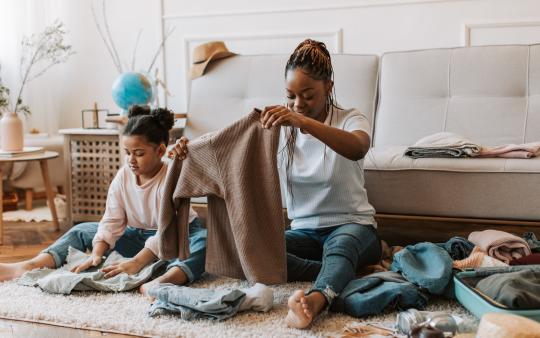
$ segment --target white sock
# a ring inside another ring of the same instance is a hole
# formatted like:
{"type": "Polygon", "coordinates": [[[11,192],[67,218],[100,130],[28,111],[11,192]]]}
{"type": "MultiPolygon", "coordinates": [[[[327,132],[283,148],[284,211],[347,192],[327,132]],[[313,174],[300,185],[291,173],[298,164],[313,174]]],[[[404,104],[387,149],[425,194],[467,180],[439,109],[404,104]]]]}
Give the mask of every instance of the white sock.
{"type": "Polygon", "coordinates": [[[265,285],[258,283],[253,286],[253,287],[240,290],[247,294],[240,306],[238,311],[243,311],[252,310],[262,312],[266,312],[273,308],[273,290],[265,285]]]}

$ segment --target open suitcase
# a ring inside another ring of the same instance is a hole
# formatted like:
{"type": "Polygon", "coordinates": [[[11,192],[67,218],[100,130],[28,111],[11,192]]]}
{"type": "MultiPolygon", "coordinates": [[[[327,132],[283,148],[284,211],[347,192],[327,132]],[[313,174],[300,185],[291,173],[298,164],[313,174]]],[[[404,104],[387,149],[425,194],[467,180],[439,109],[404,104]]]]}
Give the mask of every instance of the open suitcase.
{"type": "Polygon", "coordinates": [[[540,265],[522,265],[520,266],[496,267],[468,269],[462,272],[457,273],[454,277],[455,289],[455,295],[458,301],[466,308],[477,317],[481,318],[483,314],[491,312],[511,314],[523,316],[534,320],[540,323],[540,308],[536,309],[518,310],[508,308],[503,305],[496,302],[490,298],[484,295],[475,288],[476,284],[482,279],[496,273],[514,272],[526,269],[531,269],[540,272],[540,265]]]}

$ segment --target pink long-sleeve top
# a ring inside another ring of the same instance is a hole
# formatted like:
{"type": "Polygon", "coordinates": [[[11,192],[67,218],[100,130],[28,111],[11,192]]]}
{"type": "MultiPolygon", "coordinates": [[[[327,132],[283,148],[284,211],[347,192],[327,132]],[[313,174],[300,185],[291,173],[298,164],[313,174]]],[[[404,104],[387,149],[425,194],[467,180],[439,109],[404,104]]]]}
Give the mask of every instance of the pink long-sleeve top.
{"type": "MultiPolygon", "coordinates": [[[[158,230],[157,221],[163,195],[164,181],[167,171],[167,162],[164,162],[162,167],[158,173],[150,180],[139,186],[135,175],[127,165],[121,167],[110,185],[108,192],[105,212],[98,226],[97,232],[93,240],[93,244],[100,241],[105,241],[112,250],[117,240],[124,234],[127,226],[140,229],[151,230],[158,230]]],[[[158,245],[156,236],[152,236],[146,240],[145,247],[149,248],[157,257],[158,253],[158,245]]],[[[190,207],[189,216],[189,222],[193,221],[197,216],[196,212],[190,207]]]]}

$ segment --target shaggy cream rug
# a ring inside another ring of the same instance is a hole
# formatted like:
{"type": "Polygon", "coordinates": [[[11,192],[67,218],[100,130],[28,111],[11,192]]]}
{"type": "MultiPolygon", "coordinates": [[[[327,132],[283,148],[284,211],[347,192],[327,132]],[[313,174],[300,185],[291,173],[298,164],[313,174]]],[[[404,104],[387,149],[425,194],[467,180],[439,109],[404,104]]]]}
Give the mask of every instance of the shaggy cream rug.
{"type": "MultiPolygon", "coordinates": [[[[146,315],[150,304],[146,298],[137,293],[117,293],[80,292],[67,296],[43,293],[39,288],[20,286],[13,281],[0,283],[0,317],[40,322],[47,322],[71,327],[93,329],[152,337],[317,337],[340,336],[345,326],[353,322],[372,321],[384,322],[388,326],[393,325],[396,316],[395,312],[360,320],[346,315],[331,313],[327,314],[316,321],[309,330],[299,330],[287,328],[284,319],[287,313],[286,302],[292,291],[298,288],[309,289],[310,283],[292,283],[274,287],[274,309],[267,313],[247,312],[238,314],[230,319],[219,323],[206,320],[185,321],[173,316],[166,316],[151,318],[146,315]]],[[[211,288],[240,288],[248,286],[248,282],[212,276],[207,276],[192,286],[211,288]]],[[[434,311],[444,311],[469,317],[469,313],[456,302],[435,299],[427,309],[434,311]]]]}

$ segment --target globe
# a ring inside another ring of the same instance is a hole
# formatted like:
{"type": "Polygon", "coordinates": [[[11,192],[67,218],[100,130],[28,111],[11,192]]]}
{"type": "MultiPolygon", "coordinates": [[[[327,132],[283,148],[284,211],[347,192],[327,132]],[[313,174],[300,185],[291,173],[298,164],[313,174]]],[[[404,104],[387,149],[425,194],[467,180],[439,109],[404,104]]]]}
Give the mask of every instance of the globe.
{"type": "Polygon", "coordinates": [[[123,109],[123,114],[126,114],[129,107],[136,104],[139,105],[145,105],[151,103],[154,97],[154,91],[150,80],[146,76],[141,73],[135,72],[126,72],[119,75],[115,80],[112,87],[112,96],[114,101],[119,107],[123,109]]]}

